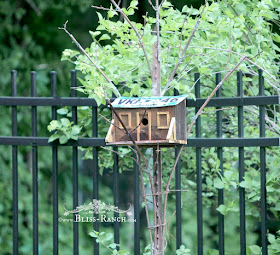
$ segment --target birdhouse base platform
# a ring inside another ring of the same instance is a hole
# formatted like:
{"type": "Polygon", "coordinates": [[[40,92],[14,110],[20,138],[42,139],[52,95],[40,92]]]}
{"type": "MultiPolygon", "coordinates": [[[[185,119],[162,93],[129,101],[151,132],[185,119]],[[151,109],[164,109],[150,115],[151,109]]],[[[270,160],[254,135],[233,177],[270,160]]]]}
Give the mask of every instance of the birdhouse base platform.
{"type": "MultiPolygon", "coordinates": [[[[135,141],[135,142],[138,146],[153,147],[158,145],[161,147],[172,147],[179,144],[187,144],[187,141],[183,140],[169,140],[171,141],[165,140],[153,140],[151,141],[135,141]]],[[[131,141],[120,141],[118,142],[107,142],[106,145],[109,146],[133,146],[133,142],[131,141]]]]}

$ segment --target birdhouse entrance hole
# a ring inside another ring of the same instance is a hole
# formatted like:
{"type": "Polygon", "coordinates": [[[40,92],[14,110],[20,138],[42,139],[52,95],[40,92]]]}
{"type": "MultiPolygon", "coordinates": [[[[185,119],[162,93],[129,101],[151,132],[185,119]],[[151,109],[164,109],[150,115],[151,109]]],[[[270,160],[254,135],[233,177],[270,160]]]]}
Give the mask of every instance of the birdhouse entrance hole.
{"type": "Polygon", "coordinates": [[[148,119],[147,118],[143,118],[142,120],[142,124],[146,126],[147,124],[148,126],[148,119]]]}

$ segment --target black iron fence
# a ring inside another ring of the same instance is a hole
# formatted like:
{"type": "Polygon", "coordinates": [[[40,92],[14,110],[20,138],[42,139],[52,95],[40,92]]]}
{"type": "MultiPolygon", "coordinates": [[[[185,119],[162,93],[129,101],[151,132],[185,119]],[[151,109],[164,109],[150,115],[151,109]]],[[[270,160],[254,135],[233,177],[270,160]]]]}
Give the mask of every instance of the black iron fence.
{"type": "MultiPolygon", "coordinates": [[[[31,71],[31,97],[17,97],[17,90],[16,71],[11,72],[11,96],[0,97],[0,106],[10,106],[12,110],[12,137],[0,137],[0,145],[12,146],[12,189],[13,199],[12,203],[13,231],[13,255],[19,254],[18,203],[18,146],[32,146],[32,183],[33,205],[33,255],[39,254],[38,249],[38,146],[52,146],[52,187],[53,219],[53,254],[58,255],[58,248],[59,244],[58,233],[58,146],[72,146],[73,195],[73,208],[78,207],[78,146],[85,146],[92,147],[93,160],[91,160],[91,170],[93,174],[93,198],[99,199],[98,188],[99,179],[98,158],[98,147],[105,146],[104,138],[98,138],[97,111],[97,105],[93,99],[77,97],[75,90],[71,90],[71,97],[58,97],[57,92],[57,81],[56,72],[51,72],[51,97],[36,97],[36,73],[31,71]],[[57,142],[48,143],[48,137],[37,137],[37,106],[47,106],[52,108],[52,120],[57,119],[57,108],[63,106],[72,106],[72,121],[77,124],[77,106],[89,106],[92,110],[92,130],[93,138],[82,138],[77,141],[70,140],[66,144],[62,145],[57,142]],[[17,106],[31,107],[32,123],[32,137],[17,137],[17,106]]],[[[266,146],[279,146],[279,138],[265,138],[265,106],[279,104],[279,96],[264,96],[264,80],[259,70],[259,96],[249,97],[244,97],[243,92],[242,72],[237,72],[237,97],[221,98],[221,89],[217,93],[216,98],[211,99],[207,107],[216,107],[218,110],[216,114],[217,138],[201,138],[201,117],[196,118],[196,137],[188,139],[187,147],[196,147],[197,219],[197,249],[199,255],[203,255],[203,217],[202,194],[202,147],[216,147],[219,160],[221,174],[223,174],[223,147],[239,147],[239,180],[242,181],[245,173],[244,158],[244,147],[260,147],[261,195],[261,232],[262,254],[267,255],[267,221],[266,198],[266,146]],[[225,106],[231,106],[238,107],[238,138],[222,138],[222,113],[219,109],[225,106]],[[243,107],[248,105],[259,106],[259,118],[260,136],[256,138],[244,138],[243,107]]],[[[140,255],[140,239],[139,170],[136,163],[134,169],[134,240],[134,255],[140,255]]],[[[239,187],[240,221],[240,255],[246,254],[245,192],[245,188],[239,187]]],[[[182,242],[182,221],[181,192],[176,192],[176,245],[179,249],[182,242]]],[[[119,206],[119,178],[118,155],[114,153],[113,182],[114,205],[119,206]]],[[[206,99],[200,97],[200,87],[199,74],[195,74],[196,85],[195,90],[196,100],[188,99],[187,106],[198,111],[206,99]]],[[[219,254],[225,254],[224,229],[224,216],[218,212],[219,254]]],[[[73,222],[73,254],[79,254],[79,233],[78,222],[73,222]]],[[[179,161],[175,174],[175,182],[176,190],[181,190],[181,170],[179,161]]],[[[119,243],[120,222],[115,221],[114,226],[114,243],[119,243]]],[[[218,189],[218,206],[224,203],[223,189],[218,189]]],[[[71,86],[76,88],[76,71],[71,71],[71,86]]],[[[99,243],[93,242],[94,255],[99,254],[99,243]]],[[[95,221],[94,230],[99,231],[99,222],[95,221]]],[[[217,85],[221,80],[221,75],[217,74],[216,79],[217,85]]],[[[175,147],[175,156],[178,151],[175,147]]],[[[119,213],[115,212],[116,218],[119,213]]]]}

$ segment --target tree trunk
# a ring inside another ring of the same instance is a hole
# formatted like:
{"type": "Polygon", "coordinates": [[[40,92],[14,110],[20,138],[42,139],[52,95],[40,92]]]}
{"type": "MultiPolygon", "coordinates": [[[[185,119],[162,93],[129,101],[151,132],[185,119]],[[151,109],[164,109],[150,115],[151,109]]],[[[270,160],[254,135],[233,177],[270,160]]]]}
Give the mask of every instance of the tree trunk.
{"type": "Polygon", "coordinates": [[[161,72],[160,59],[158,55],[158,42],[155,42],[153,46],[153,63],[152,80],[152,96],[160,96],[161,92],[161,72]]]}
{"type": "Polygon", "coordinates": [[[161,151],[159,147],[157,148],[153,148],[153,159],[154,165],[153,174],[153,178],[154,192],[158,195],[155,195],[154,204],[154,250],[153,255],[163,255],[164,253],[164,244],[163,221],[163,216],[162,189],[162,172],[161,155],[161,151]]]}

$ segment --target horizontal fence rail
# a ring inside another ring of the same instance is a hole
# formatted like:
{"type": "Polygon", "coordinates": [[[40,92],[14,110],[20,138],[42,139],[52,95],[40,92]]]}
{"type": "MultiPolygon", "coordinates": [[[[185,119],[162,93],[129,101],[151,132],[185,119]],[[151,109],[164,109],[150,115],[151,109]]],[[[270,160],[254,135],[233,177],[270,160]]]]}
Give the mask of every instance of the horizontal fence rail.
{"type": "MultiPolygon", "coordinates": [[[[224,147],[258,147],[263,146],[267,147],[274,146],[280,146],[280,138],[269,138],[261,137],[259,138],[189,138],[188,143],[184,146],[189,147],[215,147],[219,146],[224,147]]],[[[64,144],[60,144],[56,141],[49,143],[47,137],[2,137],[0,136],[0,145],[7,145],[30,146],[51,146],[55,145],[60,146],[74,146],[95,147],[106,146],[105,139],[103,138],[81,138],[77,141],[71,140],[64,144]]]]}
{"type": "MultiPolygon", "coordinates": [[[[60,106],[58,107],[67,106],[85,106],[98,107],[94,99],[81,97],[77,98],[63,97],[10,97],[0,97],[0,105],[11,106],[11,105],[16,106],[60,106]]],[[[216,98],[212,98],[207,105],[207,107],[237,106],[245,106],[254,105],[258,106],[263,105],[275,105],[280,104],[280,96],[255,96],[253,97],[244,97],[216,98]]],[[[205,103],[206,99],[204,98],[197,98],[196,100],[192,99],[187,99],[187,107],[201,107],[205,103]]],[[[110,100],[113,101],[114,99],[110,100]]]]}
{"type": "MultiPolygon", "coordinates": [[[[11,96],[0,97],[0,106],[11,106],[12,136],[0,136],[0,145],[12,146],[12,189],[13,199],[12,203],[13,213],[13,255],[19,254],[18,203],[18,146],[32,146],[32,182],[33,214],[32,218],[33,226],[33,254],[38,255],[39,238],[38,209],[38,146],[52,146],[52,192],[53,224],[53,255],[59,255],[59,248],[58,199],[58,146],[72,146],[72,165],[73,209],[79,205],[78,197],[79,187],[78,146],[87,147],[92,147],[92,153],[93,159],[90,164],[92,181],[92,195],[94,199],[99,199],[99,176],[98,147],[106,146],[105,139],[98,137],[98,108],[94,99],[77,97],[76,91],[71,89],[71,97],[58,97],[57,92],[57,83],[56,72],[51,72],[51,97],[38,97],[36,87],[36,72],[31,72],[31,97],[17,97],[17,90],[16,71],[11,72],[11,96]],[[74,124],[78,124],[78,106],[87,106],[91,108],[92,114],[92,138],[80,138],[76,141],[70,140],[65,144],[61,144],[57,141],[49,143],[47,137],[38,137],[37,124],[37,108],[40,106],[50,107],[52,120],[56,120],[58,107],[67,106],[72,107],[72,120],[74,124]],[[31,107],[31,124],[32,136],[18,136],[18,123],[17,118],[18,106],[31,107]]],[[[220,161],[220,175],[223,176],[223,147],[238,147],[238,160],[239,182],[243,180],[245,172],[244,147],[260,147],[261,195],[261,232],[262,254],[267,255],[267,220],[266,197],[266,147],[280,146],[280,137],[265,137],[265,106],[280,104],[280,96],[264,96],[264,80],[262,76],[262,71],[259,71],[259,96],[243,97],[243,76],[242,72],[237,72],[237,97],[223,98],[220,88],[217,92],[216,98],[212,98],[206,107],[216,107],[216,138],[201,138],[201,115],[196,120],[195,137],[187,140],[186,147],[194,147],[196,151],[197,232],[197,255],[203,255],[203,227],[202,152],[203,147],[217,147],[217,156],[220,161]],[[255,138],[244,138],[244,106],[250,105],[259,106],[259,116],[260,136],[255,138]],[[237,107],[238,130],[238,138],[222,138],[223,133],[222,126],[223,106],[232,106],[237,107]]],[[[134,255],[140,255],[140,200],[139,167],[134,161],[133,189],[134,207],[134,255]]],[[[246,255],[245,189],[239,186],[240,232],[240,255],[246,255]]],[[[181,202],[182,196],[181,192],[176,192],[176,247],[179,248],[182,243],[182,206],[181,202]]],[[[121,197],[119,187],[119,160],[118,155],[113,153],[113,196],[115,206],[119,205],[121,197]]],[[[197,112],[207,98],[200,98],[200,75],[196,73],[194,79],[196,100],[187,99],[187,108],[193,108],[197,112]]],[[[224,216],[217,212],[219,235],[219,254],[224,255],[226,248],[224,229],[224,216]]],[[[73,222],[73,255],[79,255],[79,226],[77,222],[73,222]]],[[[179,159],[175,174],[175,184],[176,190],[181,190],[181,163],[179,159]]],[[[120,240],[120,222],[114,222],[114,242],[118,244],[120,240]]],[[[71,87],[77,87],[76,71],[71,71],[71,87]]],[[[224,198],[223,190],[218,190],[218,205],[223,204],[224,198]]],[[[99,244],[93,240],[93,255],[99,255],[99,244]]],[[[93,222],[93,230],[99,231],[99,222],[93,222]]],[[[216,85],[221,81],[221,74],[216,74],[216,85]]],[[[175,147],[175,157],[179,148],[175,147]]],[[[113,216],[119,217],[116,211],[113,216]]],[[[178,95],[178,91],[174,90],[175,95],[178,95]]],[[[92,216],[99,217],[96,213],[92,216]]],[[[116,147],[112,148],[117,151],[116,147]]]]}

